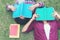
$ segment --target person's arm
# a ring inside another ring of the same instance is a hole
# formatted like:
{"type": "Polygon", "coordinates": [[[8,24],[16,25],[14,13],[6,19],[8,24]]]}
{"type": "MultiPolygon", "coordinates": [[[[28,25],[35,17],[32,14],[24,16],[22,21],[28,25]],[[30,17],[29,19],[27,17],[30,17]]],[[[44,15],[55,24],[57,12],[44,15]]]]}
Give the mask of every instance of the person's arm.
{"type": "Polygon", "coordinates": [[[60,28],[60,20],[57,20],[57,26],[59,30],[60,28]]]}
{"type": "Polygon", "coordinates": [[[44,7],[44,3],[42,2],[38,2],[40,3],[37,3],[31,6],[30,7],[29,9],[33,11],[35,8],[40,7],[44,7]]]}
{"type": "Polygon", "coordinates": [[[60,28],[60,19],[59,21],[60,17],[60,14],[59,16],[58,12],[54,11],[54,17],[57,17],[55,18],[59,20],[55,20],[57,21],[57,26],[59,30],[60,28]]]}
{"type": "Polygon", "coordinates": [[[33,11],[36,7],[39,7],[39,3],[38,3],[36,4],[35,4],[31,6],[30,7],[29,9],[33,11]]]}
{"type": "Polygon", "coordinates": [[[59,16],[58,12],[54,11],[54,16],[59,19],[60,19],[60,14],[59,16]]]}
{"type": "Polygon", "coordinates": [[[38,16],[35,14],[34,14],[31,20],[23,27],[22,32],[26,32],[30,25],[30,24],[36,19],[34,18],[38,16]]]}

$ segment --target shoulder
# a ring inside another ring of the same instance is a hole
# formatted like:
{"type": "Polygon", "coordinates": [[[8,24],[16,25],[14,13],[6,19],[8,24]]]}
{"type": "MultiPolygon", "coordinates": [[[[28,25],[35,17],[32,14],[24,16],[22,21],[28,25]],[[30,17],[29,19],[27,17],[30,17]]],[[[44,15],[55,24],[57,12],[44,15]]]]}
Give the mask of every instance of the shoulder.
{"type": "Polygon", "coordinates": [[[35,20],[31,23],[36,24],[40,24],[44,22],[42,21],[37,21],[35,20]]]}

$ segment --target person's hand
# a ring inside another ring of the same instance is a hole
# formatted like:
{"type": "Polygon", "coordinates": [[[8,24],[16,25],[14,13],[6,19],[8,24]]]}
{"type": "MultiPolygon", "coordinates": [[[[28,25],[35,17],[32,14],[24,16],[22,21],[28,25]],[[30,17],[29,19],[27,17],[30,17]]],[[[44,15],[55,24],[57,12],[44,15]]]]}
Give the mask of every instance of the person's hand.
{"type": "Polygon", "coordinates": [[[54,14],[52,14],[53,17],[57,17],[56,16],[55,12],[54,14]]]}
{"type": "Polygon", "coordinates": [[[24,19],[24,17],[22,16],[20,16],[20,19],[24,19]]]}
{"type": "Polygon", "coordinates": [[[59,16],[58,12],[55,11],[54,13],[56,18],[60,19],[60,14],[59,16]]]}
{"type": "Polygon", "coordinates": [[[15,7],[11,5],[10,8],[13,12],[14,11],[17,9],[15,7]]]}
{"type": "Polygon", "coordinates": [[[35,4],[29,7],[29,9],[33,11],[36,7],[39,7],[39,3],[35,4]]]}
{"type": "Polygon", "coordinates": [[[35,8],[34,6],[30,6],[29,8],[32,12],[35,8]]]}
{"type": "Polygon", "coordinates": [[[36,20],[34,19],[38,17],[38,15],[36,14],[34,14],[32,18],[32,20],[36,20]]]}
{"type": "Polygon", "coordinates": [[[51,15],[56,18],[58,17],[56,16],[59,16],[57,12],[55,10],[54,13],[51,15]]]}

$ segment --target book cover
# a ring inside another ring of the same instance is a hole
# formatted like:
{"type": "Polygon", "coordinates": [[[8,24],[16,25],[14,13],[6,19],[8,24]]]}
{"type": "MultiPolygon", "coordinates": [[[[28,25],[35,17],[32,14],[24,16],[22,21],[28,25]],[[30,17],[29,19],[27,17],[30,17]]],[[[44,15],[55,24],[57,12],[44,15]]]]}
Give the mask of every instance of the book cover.
{"type": "Polygon", "coordinates": [[[45,8],[38,8],[36,9],[36,13],[39,17],[36,18],[37,21],[49,20],[55,20],[55,19],[52,15],[54,11],[54,8],[52,7],[48,7],[50,8],[43,7],[45,8]]]}
{"type": "Polygon", "coordinates": [[[9,38],[19,38],[20,29],[20,25],[18,24],[10,24],[9,31],[9,38]]]}
{"type": "Polygon", "coordinates": [[[22,13],[25,18],[31,18],[32,16],[32,12],[33,11],[29,10],[29,7],[33,5],[34,4],[28,4],[24,3],[23,9],[23,13],[22,13]]]}
{"type": "Polygon", "coordinates": [[[19,17],[22,16],[26,18],[31,18],[32,16],[32,11],[28,8],[34,4],[32,3],[19,3],[21,4],[17,4],[13,5],[17,8],[15,9],[17,10],[13,11],[13,18],[19,17]],[[17,13],[18,13],[18,14],[17,15],[17,13]]]}

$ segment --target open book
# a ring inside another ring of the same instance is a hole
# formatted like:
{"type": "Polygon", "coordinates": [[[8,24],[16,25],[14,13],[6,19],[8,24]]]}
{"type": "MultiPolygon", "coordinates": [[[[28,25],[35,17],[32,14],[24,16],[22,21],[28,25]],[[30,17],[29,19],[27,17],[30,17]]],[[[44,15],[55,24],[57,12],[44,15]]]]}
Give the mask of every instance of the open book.
{"type": "Polygon", "coordinates": [[[33,11],[29,10],[29,7],[33,5],[34,4],[28,4],[24,3],[23,5],[22,16],[24,16],[26,18],[31,18],[32,16],[32,12],[33,11]]]}
{"type": "Polygon", "coordinates": [[[22,16],[26,18],[31,18],[32,16],[32,11],[28,8],[34,4],[31,3],[21,3],[20,5],[19,3],[17,7],[15,3],[16,10],[12,13],[14,14],[13,17],[14,18],[18,16],[18,17],[22,16]]]}
{"type": "Polygon", "coordinates": [[[54,9],[55,8],[51,7],[46,8],[48,7],[44,7],[42,8],[37,8],[35,13],[40,17],[35,18],[37,19],[35,20],[40,21],[49,20],[55,20],[55,17],[53,17],[54,9]]]}

